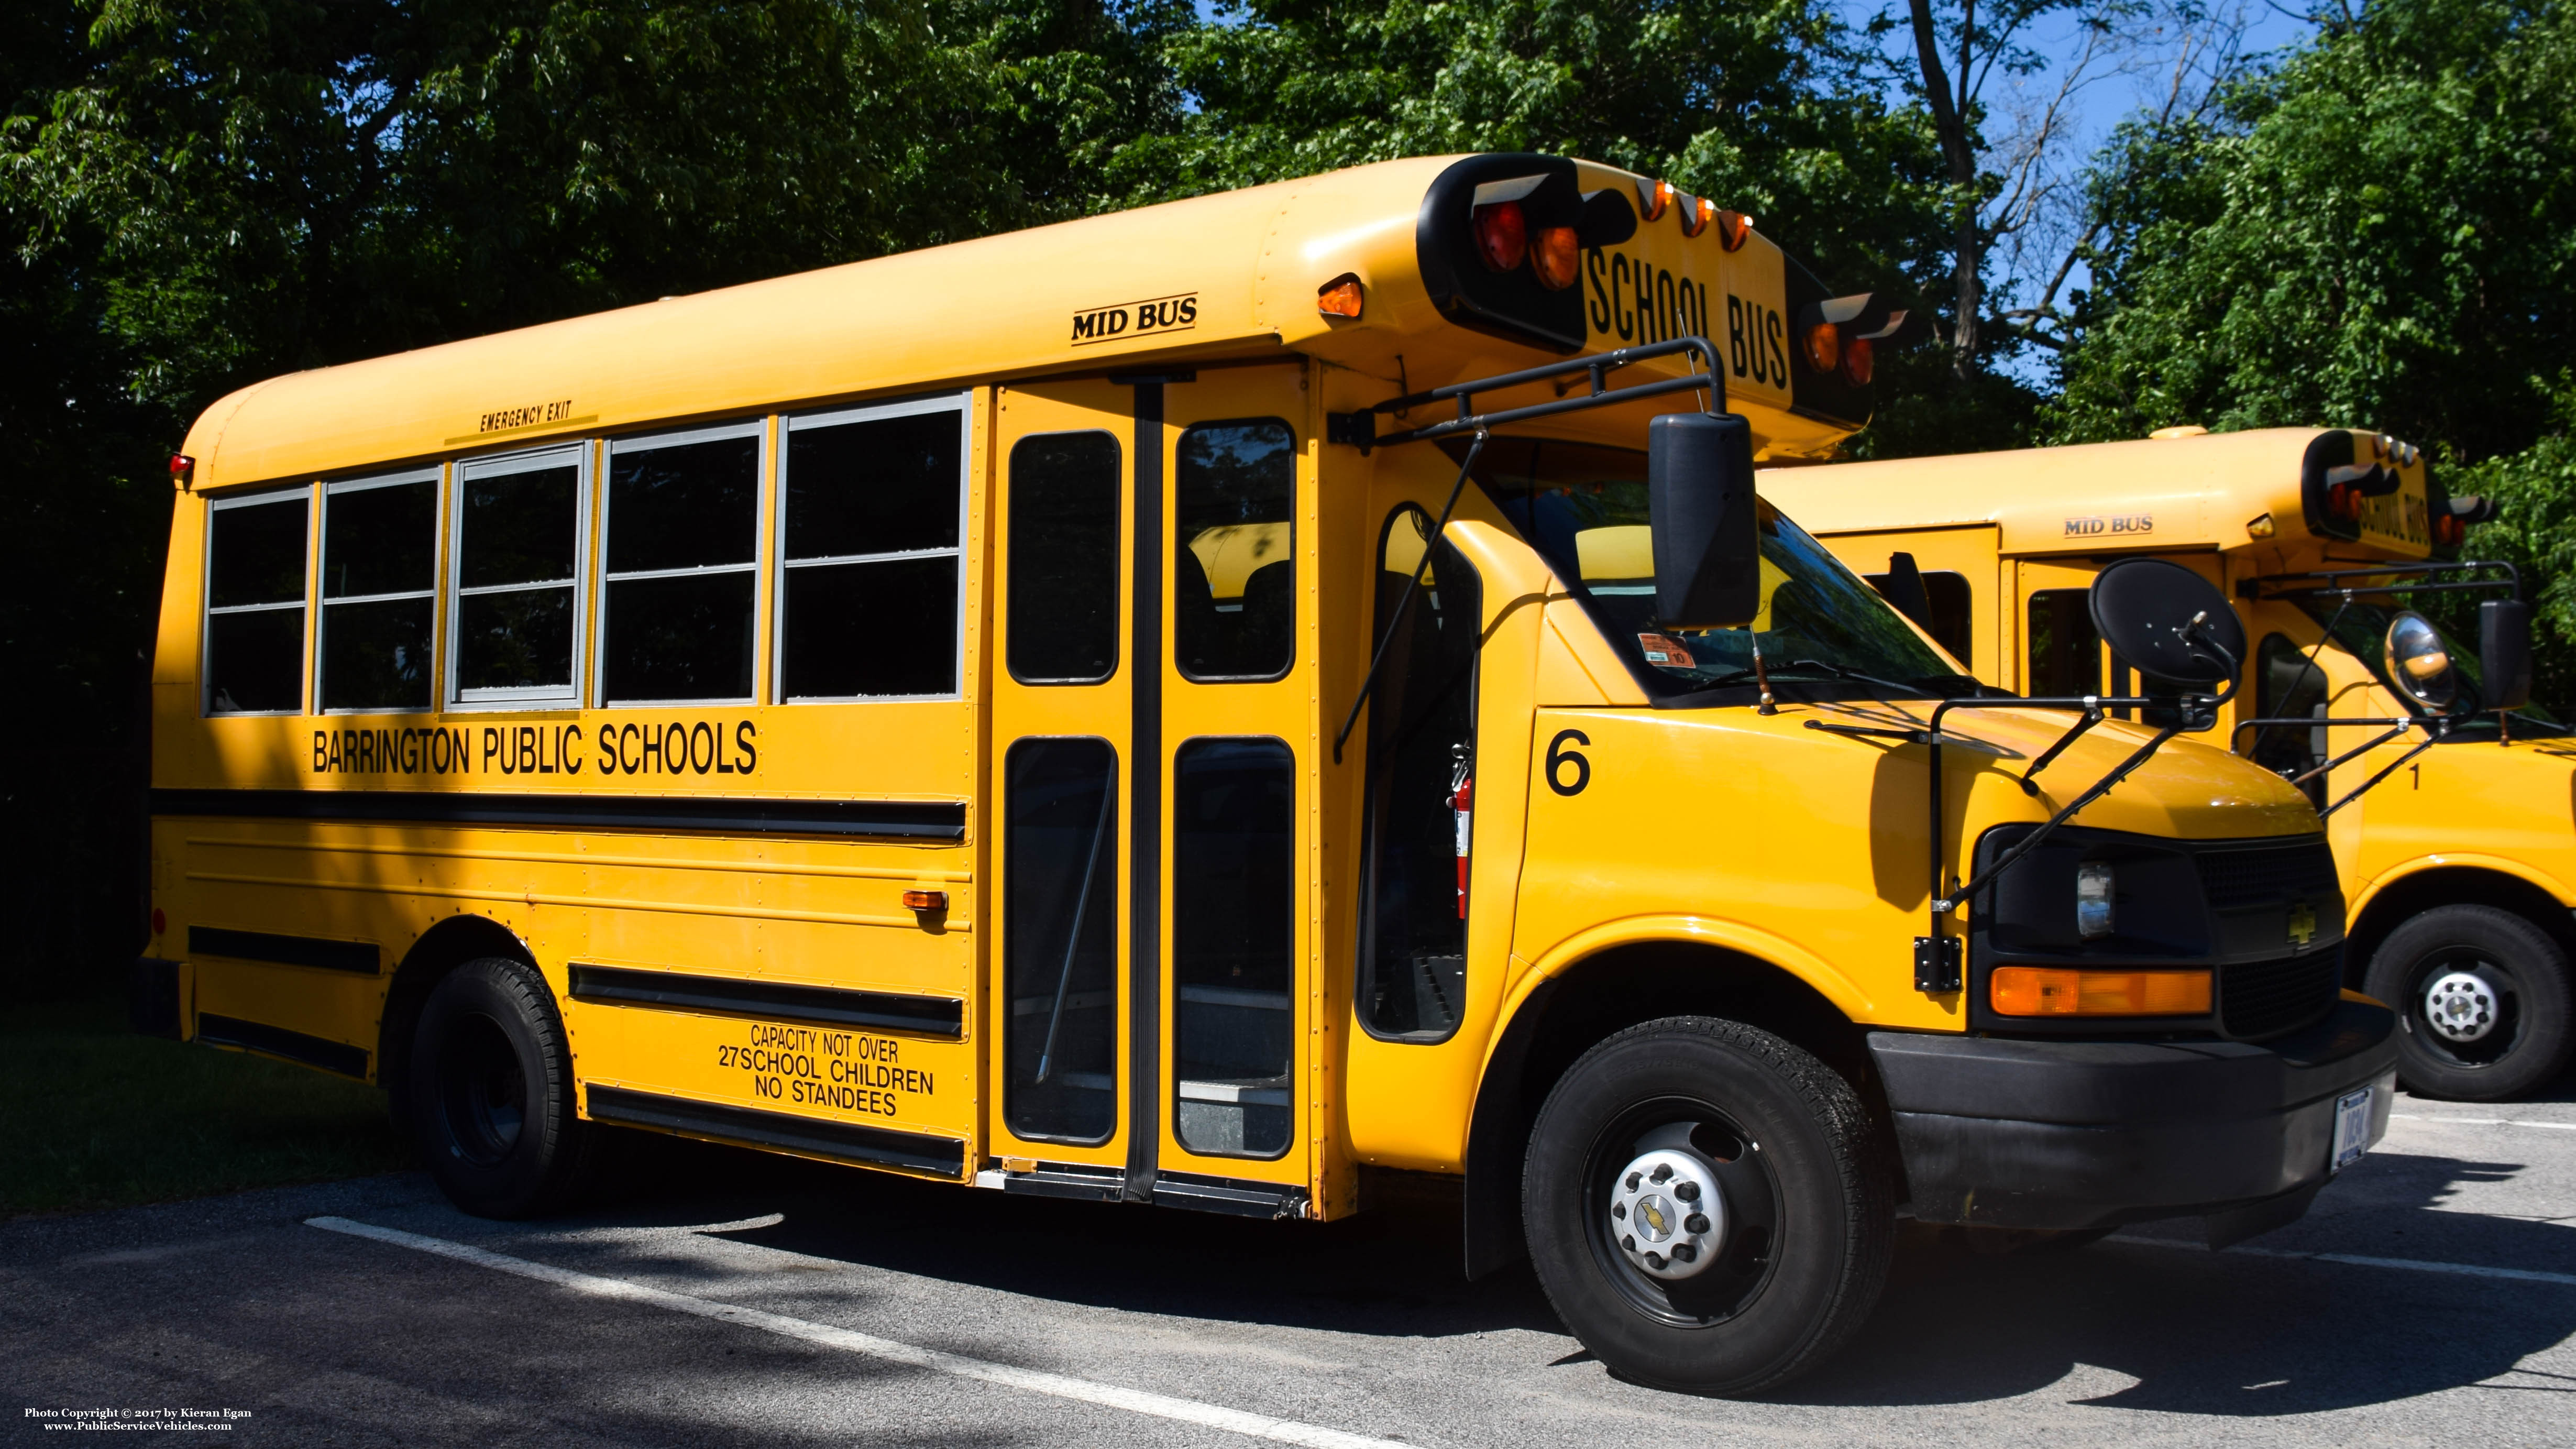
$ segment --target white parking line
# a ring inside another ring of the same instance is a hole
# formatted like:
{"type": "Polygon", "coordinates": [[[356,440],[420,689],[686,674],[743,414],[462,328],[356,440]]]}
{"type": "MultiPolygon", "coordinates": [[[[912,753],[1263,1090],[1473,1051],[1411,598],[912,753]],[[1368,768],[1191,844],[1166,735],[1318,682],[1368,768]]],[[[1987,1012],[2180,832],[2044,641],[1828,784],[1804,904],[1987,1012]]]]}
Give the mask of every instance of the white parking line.
{"type": "MultiPolygon", "coordinates": [[[[2576,1286],[2576,1274],[2328,1252],[2287,1250],[2240,1245],[2219,1250],[2227,1254],[2316,1261],[2482,1278],[2534,1282],[2576,1286]]],[[[2118,1234],[2102,1240],[2113,1244],[2206,1252],[2201,1244],[2187,1241],[2118,1234]]]]}
{"type": "Polygon", "coordinates": [[[2431,1114],[2409,1114],[2391,1112],[2391,1120],[2398,1120],[2466,1125],[2498,1125],[2555,1130],[2576,1131],[2576,1123],[2547,1122],[2521,1119],[2498,1119],[2459,1117],[2431,1114]]]}
{"type": "Polygon", "coordinates": [[[622,1280],[571,1271],[451,1241],[332,1216],[306,1219],[307,1226],[383,1242],[549,1283],[588,1295],[644,1304],[757,1329],[825,1346],[940,1373],[1316,1449],[1420,1449],[1409,1445],[1295,1421],[912,1346],[824,1324],[708,1300],[622,1280]]]}

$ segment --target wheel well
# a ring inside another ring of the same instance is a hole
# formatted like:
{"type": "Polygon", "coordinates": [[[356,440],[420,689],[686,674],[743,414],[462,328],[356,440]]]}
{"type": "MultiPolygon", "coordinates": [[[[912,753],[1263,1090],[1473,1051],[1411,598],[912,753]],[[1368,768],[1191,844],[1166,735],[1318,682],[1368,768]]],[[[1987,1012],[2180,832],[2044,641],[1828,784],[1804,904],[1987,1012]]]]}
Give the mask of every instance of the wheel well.
{"type": "Polygon", "coordinates": [[[1693,942],[1648,942],[1616,947],[1580,961],[1537,989],[1506,1028],[1478,1090],[1469,1136],[1465,1198],[1466,1269],[1472,1279],[1520,1257],[1519,1182],[1529,1131],[1554,1084],[1592,1045],[1630,1025],[1674,1015],[1713,1015],[1767,1030],[1810,1052],[1850,1082],[1883,1123],[1880,1095],[1870,1073],[1864,1032],[1814,988],[1778,967],[1742,953],[1693,942]]]}
{"type": "Polygon", "coordinates": [[[509,929],[486,917],[461,913],[438,922],[414,942],[394,974],[381,1019],[377,1057],[379,1086],[398,1092],[403,1079],[412,1028],[429,994],[444,976],[468,961],[488,957],[503,957],[537,965],[531,952],[509,929]]]}
{"type": "Polygon", "coordinates": [[[2345,983],[2357,990],[2379,945],[2406,920],[2437,905],[2478,904],[2503,909],[2526,919],[2576,957],[2576,916],[2539,887],[2499,871],[2465,866],[2429,869],[2415,873],[2379,892],[2347,931],[2345,983]]]}

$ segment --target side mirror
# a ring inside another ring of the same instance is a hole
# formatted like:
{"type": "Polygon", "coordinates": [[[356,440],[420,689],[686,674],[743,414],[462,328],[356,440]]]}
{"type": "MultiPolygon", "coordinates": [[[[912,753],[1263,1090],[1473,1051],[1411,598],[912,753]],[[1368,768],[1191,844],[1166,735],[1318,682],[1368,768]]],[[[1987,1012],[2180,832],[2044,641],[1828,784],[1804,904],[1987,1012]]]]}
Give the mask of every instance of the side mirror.
{"type": "Polygon", "coordinates": [[[1760,566],[1750,423],[1740,416],[1686,413],[1656,416],[1648,424],[1648,475],[1657,621],[1664,628],[1687,630],[1737,626],[1753,621],[1760,609],[1760,566]]]}
{"type": "Polygon", "coordinates": [[[2420,614],[2410,611],[2398,614],[2390,624],[2384,642],[2385,673],[2392,683],[2415,702],[2431,709],[2447,711],[2458,697],[2458,678],[2444,640],[2434,626],[2420,614]]]}
{"type": "Polygon", "coordinates": [[[2495,709],[2517,709],[2529,702],[2532,685],[2532,670],[2528,607],[2519,599],[2498,599],[2481,602],[2479,610],[2480,636],[2480,659],[2486,706],[2495,709]]]}
{"type": "Polygon", "coordinates": [[[2241,621],[2218,589],[2196,572],[2162,559],[2132,558],[2102,569],[2090,591],[2089,606],[2097,634],[2118,654],[2147,675],[2213,688],[2234,678],[2246,655],[2246,640],[2241,621]]]}

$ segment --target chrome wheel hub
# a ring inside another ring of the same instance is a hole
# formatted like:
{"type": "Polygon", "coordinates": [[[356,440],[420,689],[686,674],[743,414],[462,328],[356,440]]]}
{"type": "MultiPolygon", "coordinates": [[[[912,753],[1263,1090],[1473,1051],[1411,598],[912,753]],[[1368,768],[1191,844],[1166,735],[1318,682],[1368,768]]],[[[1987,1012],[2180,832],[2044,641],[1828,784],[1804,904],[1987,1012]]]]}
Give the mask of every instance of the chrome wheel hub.
{"type": "Polygon", "coordinates": [[[2444,1038],[2457,1043],[2475,1042],[2487,1036],[2499,1021],[2499,1003],[2494,988],[2479,975],[2455,970],[2436,979],[2427,987],[2423,1000],[2422,1015],[2432,1030],[2444,1038]]]}
{"type": "Polygon", "coordinates": [[[1634,1158],[1617,1176],[1608,1208],[1610,1236],[1630,1262],[1648,1275],[1665,1280],[1687,1280],[1715,1264],[1725,1243],[1728,1220],[1723,1197],[1711,1166],[1692,1152],[1658,1147],[1634,1158]]]}

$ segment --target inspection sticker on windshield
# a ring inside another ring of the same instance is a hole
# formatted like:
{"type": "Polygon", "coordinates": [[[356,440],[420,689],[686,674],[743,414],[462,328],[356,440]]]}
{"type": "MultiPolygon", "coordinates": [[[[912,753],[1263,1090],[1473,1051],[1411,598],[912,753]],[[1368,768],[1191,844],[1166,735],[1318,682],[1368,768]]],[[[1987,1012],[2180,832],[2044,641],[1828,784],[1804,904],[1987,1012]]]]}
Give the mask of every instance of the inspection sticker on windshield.
{"type": "Polygon", "coordinates": [[[2343,1095],[2336,1100],[2331,1170],[2338,1172],[2361,1159],[2369,1147],[2373,1089],[2366,1086],[2343,1095]]]}
{"type": "Polygon", "coordinates": [[[1662,667],[1687,669],[1696,667],[1694,657],[1686,647],[1670,636],[1658,633],[1647,632],[1638,634],[1638,642],[1648,662],[1662,667]]]}

